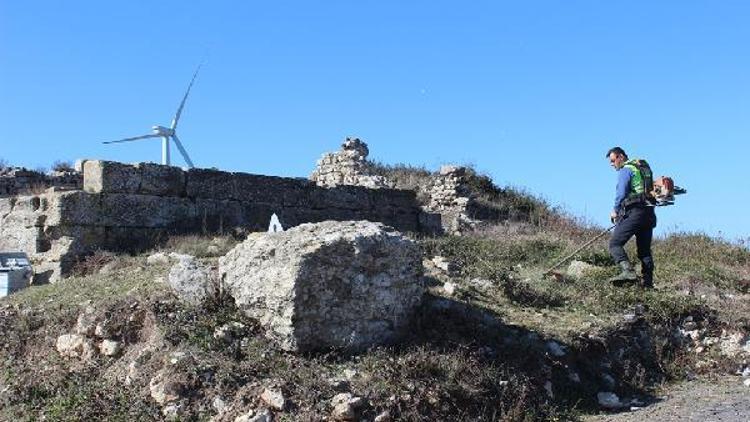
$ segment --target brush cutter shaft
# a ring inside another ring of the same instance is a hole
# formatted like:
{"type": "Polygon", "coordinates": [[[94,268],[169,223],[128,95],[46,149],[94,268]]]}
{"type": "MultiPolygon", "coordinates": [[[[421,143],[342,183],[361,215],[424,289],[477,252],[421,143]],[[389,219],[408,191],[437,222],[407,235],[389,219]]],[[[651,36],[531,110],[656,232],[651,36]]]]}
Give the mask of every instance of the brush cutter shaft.
{"type": "Polygon", "coordinates": [[[562,259],[554,265],[547,270],[544,274],[548,274],[552,272],[552,271],[582,250],[594,242],[602,237],[613,229],[617,225],[615,224],[605,230],[584,244],[573,252],[562,259]]]}

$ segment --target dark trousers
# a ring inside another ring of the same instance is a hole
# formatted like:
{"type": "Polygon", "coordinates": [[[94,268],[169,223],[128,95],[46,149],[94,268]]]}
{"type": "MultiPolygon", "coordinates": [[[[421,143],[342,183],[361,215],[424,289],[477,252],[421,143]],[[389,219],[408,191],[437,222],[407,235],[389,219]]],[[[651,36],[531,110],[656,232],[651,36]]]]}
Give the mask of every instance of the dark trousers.
{"type": "Polygon", "coordinates": [[[616,263],[629,260],[624,247],[631,237],[635,235],[636,239],[637,253],[642,265],[642,272],[645,284],[650,284],[652,279],[654,267],[654,263],[651,251],[651,243],[653,235],[653,228],[656,227],[656,218],[654,207],[640,206],[634,206],[625,210],[621,219],[614,229],[612,236],[609,243],[609,250],[611,255],[616,263]]]}

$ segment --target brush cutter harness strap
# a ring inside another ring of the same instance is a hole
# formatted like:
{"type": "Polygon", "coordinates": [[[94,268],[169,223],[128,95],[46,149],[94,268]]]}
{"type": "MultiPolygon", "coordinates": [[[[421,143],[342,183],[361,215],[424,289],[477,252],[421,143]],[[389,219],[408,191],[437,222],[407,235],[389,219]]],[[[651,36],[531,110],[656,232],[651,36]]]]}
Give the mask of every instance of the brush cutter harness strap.
{"type": "Polygon", "coordinates": [[[641,159],[634,159],[626,162],[623,167],[629,169],[632,174],[628,196],[621,204],[622,209],[638,205],[653,205],[654,201],[650,194],[653,189],[653,176],[650,167],[646,161],[641,159]]]}

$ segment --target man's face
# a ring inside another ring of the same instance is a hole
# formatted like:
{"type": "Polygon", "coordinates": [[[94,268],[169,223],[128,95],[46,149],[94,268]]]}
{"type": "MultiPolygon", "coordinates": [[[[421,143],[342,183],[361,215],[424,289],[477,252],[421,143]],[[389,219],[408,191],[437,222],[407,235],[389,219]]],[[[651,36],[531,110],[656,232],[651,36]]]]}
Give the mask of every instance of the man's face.
{"type": "Polygon", "coordinates": [[[611,166],[616,170],[618,170],[622,168],[625,161],[625,157],[621,154],[611,153],[609,155],[609,161],[611,166]]]}

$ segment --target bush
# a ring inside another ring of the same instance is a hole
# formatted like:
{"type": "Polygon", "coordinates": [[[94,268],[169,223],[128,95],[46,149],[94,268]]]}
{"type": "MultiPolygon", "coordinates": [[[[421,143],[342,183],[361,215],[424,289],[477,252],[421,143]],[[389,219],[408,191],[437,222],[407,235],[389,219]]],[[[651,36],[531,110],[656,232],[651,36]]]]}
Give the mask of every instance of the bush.
{"type": "Polygon", "coordinates": [[[56,160],[52,165],[51,167],[52,171],[61,172],[70,172],[74,171],[74,167],[70,161],[56,160]]]}

